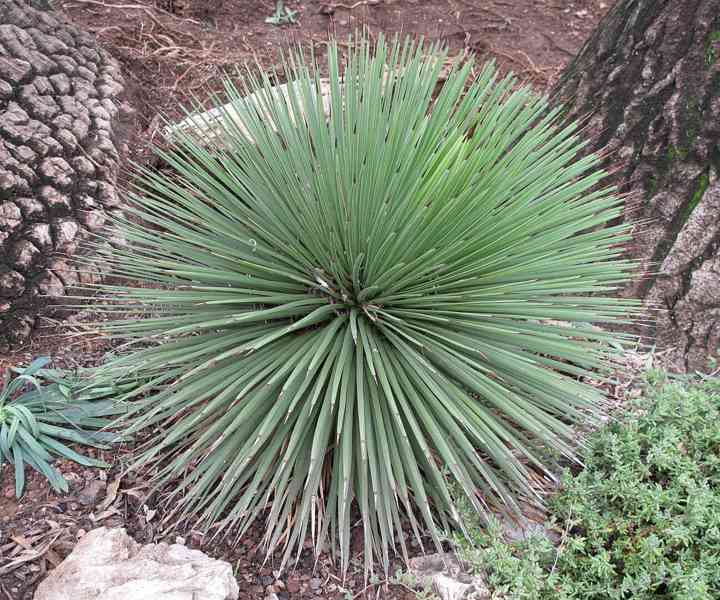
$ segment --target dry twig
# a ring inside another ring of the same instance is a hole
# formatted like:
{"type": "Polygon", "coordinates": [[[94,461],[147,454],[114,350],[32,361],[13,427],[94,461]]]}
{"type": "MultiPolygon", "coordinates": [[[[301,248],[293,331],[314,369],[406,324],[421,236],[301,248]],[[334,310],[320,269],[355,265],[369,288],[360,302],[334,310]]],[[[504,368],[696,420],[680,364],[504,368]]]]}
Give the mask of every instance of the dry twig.
{"type": "Polygon", "coordinates": [[[321,14],[332,15],[337,8],[342,8],[348,10],[352,10],[360,6],[365,5],[376,5],[380,4],[381,0],[359,0],[351,5],[340,3],[333,3],[325,5],[320,10],[321,14]]]}
{"type": "MultiPolygon", "coordinates": [[[[54,543],[60,536],[62,532],[58,531],[46,542],[37,547],[34,546],[23,537],[23,542],[28,542],[22,544],[17,540],[18,546],[25,548],[19,557],[9,562],[4,565],[0,566],[0,575],[4,575],[13,571],[21,565],[38,559],[44,556],[50,549],[54,543]]],[[[14,540],[17,538],[11,538],[14,540]]]]}

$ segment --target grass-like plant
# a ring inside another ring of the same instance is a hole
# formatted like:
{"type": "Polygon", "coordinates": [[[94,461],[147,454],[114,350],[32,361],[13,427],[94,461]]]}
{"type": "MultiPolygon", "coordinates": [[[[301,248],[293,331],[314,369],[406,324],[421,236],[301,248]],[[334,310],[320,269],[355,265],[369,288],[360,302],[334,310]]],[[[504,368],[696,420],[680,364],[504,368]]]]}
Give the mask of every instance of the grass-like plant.
{"type": "Polygon", "coordinates": [[[102,461],[85,456],[70,447],[68,443],[103,448],[113,435],[99,430],[111,423],[110,416],[118,415],[118,407],[112,399],[103,400],[87,399],[74,394],[72,381],[60,372],[45,368],[49,362],[49,358],[39,358],[23,369],[6,370],[0,393],[0,458],[14,465],[15,491],[18,498],[23,494],[25,483],[25,465],[29,466],[47,478],[53,489],[59,492],[68,492],[68,484],[60,472],[51,465],[55,457],[65,458],[86,466],[103,467],[110,466],[102,461]]]}
{"type": "Polygon", "coordinates": [[[439,547],[439,532],[457,517],[448,486],[457,484],[478,512],[490,503],[514,506],[518,495],[535,498],[536,485],[553,474],[547,450],[570,457],[577,442],[572,423],[589,417],[601,396],[581,380],[605,363],[610,336],[594,326],[624,318],[630,305],[609,293],[626,278],[630,265],[618,257],[628,229],[604,224],[622,215],[619,198],[598,186],[603,176],[594,156],[576,159],[582,144],[574,125],[563,126],[546,101],[485,65],[477,74],[471,62],[459,63],[441,80],[445,51],[405,42],[388,45],[381,40],[376,45],[358,41],[342,60],[334,43],[328,46],[329,117],[321,93],[320,69],[299,52],[285,57],[284,74],[295,83],[282,95],[271,90],[276,78],[249,68],[224,83],[227,97],[217,98],[212,125],[221,133],[210,142],[176,130],[176,147],[160,153],[173,172],[142,170],[121,232],[128,243],[106,257],[125,284],[104,286],[120,316],[106,330],[136,347],[107,364],[107,374],[117,382],[142,381],[129,395],[129,432],[151,431],[136,465],[149,467],[173,508],[168,518],[187,518],[241,535],[258,516],[265,520],[267,549],[284,548],[287,560],[309,534],[318,550],[330,546],[348,565],[352,524],[361,520],[366,561],[388,563],[392,549],[406,553],[404,530],[428,530],[439,547]]]}

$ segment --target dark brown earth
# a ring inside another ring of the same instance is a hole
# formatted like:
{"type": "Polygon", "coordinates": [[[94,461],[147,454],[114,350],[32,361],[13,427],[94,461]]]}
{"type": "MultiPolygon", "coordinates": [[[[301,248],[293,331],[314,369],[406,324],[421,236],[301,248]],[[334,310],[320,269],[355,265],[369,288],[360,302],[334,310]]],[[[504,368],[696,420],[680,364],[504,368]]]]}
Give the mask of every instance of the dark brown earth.
{"type": "MultiPolygon", "coordinates": [[[[89,32],[120,62],[129,93],[128,101],[137,110],[134,133],[129,144],[131,157],[140,162],[149,160],[151,143],[157,140],[162,123],[160,112],[172,118],[181,115],[180,105],[195,95],[202,101],[221,73],[244,61],[258,60],[265,69],[276,64],[279,50],[293,43],[312,47],[320,55],[330,34],[342,38],[364,26],[371,35],[405,33],[447,43],[452,54],[474,53],[481,62],[494,59],[503,71],[512,71],[541,91],[547,91],[606,11],[611,0],[375,0],[335,2],[328,0],[288,1],[288,7],[298,11],[298,24],[280,27],[264,23],[273,10],[273,0],[55,0],[60,16],[89,32]]],[[[44,574],[68,554],[82,533],[98,526],[124,526],[140,542],[183,539],[186,543],[232,563],[241,587],[241,600],[262,599],[274,591],[279,599],[414,599],[413,591],[385,582],[366,586],[362,574],[362,555],[344,582],[328,556],[316,562],[308,549],[295,570],[281,574],[255,550],[262,531],[250,531],[236,548],[222,542],[203,545],[203,536],[187,525],[164,534],[158,524],[162,517],[154,497],[147,498],[142,480],[120,475],[119,466],[107,473],[63,462],[58,465],[72,483],[69,495],[56,496],[41,478],[29,473],[25,494],[19,502],[13,498],[13,470],[4,464],[0,469],[0,600],[29,600],[44,574]]],[[[0,358],[0,370],[26,363],[36,356],[52,355],[56,366],[70,368],[99,364],[110,343],[92,333],[93,325],[87,314],[79,313],[64,324],[46,318],[30,345],[0,358]]],[[[128,449],[122,448],[105,455],[104,460],[119,465],[128,449]]]]}
{"type": "Polygon", "coordinates": [[[101,44],[120,61],[127,83],[134,89],[131,101],[137,109],[141,145],[156,138],[161,125],[159,112],[174,118],[182,114],[180,107],[192,97],[207,98],[207,89],[220,75],[247,61],[259,61],[266,69],[277,64],[279,50],[293,44],[311,47],[320,56],[329,37],[345,38],[364,27],[372,37],[383,31],[387,35],[408,34],[448,44],[451,54],[474,53],[480,61],[495,60],[503,71],[512,71],[541,90],[548,89],[571,57],[575,55],[612,0],[368,0],[342,3],[325,0],[288,1],[286,6],[298,12],[296,25],[272,26],[264,21],[273,12],[274,0],[142,0],[135,2],[95,0],[58,0],[57,5],[71,22],[96,35],[101,44]]]}

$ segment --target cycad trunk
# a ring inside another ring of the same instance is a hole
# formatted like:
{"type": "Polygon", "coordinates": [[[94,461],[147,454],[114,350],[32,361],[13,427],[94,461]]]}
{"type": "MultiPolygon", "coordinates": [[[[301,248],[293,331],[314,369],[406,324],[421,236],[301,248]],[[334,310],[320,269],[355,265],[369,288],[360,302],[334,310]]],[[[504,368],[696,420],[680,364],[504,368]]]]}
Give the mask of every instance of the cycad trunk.
{"type": "Polygon", "coordinates": [[[720,344],[720,137],[720,0],[619,0],[565,72],[555,91],[558,97],[568,103],[571,118],[580,118],[590,114],[589,127],[594,149],[607,149],[607,166],[618,167],[612,178],[621,191],[631,193],[626,218],[645,221],[636,227],[630,253],[639,260],[643,274],[625,292],[646,299],[649,306],[658,306],[648,336],[668,351],[670,365],[680,370],[705,368],[720,344]]]}
{"type": "Polygon", "coordinates": [[[98,47],[94,38],[58,21],[52,12],[37,11],[28,0],[0,0],[0,346],[21,344],[28,338],[41,307],[50,299],[62,296],[78,283],[92,280],[96,275],[80,270],[72,261],[85,239],[103,229],[107,213],[117,209],[119,202],[114,188],[118,166],[116,121],[120,112],[117,100],[122,88],[118,64],[98,47]]]}

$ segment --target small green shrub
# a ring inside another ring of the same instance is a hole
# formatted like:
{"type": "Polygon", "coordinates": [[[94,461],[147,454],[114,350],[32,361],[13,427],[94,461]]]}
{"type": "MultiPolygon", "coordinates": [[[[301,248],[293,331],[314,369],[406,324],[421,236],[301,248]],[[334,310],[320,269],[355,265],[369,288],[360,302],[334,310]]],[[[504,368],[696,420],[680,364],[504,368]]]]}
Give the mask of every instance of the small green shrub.
{"type": "Polygon", "coordinates": [[[646,394],[631,413],[592,436],[584,470],[576,476],[566,475],[562,488],[551,504],[556,528],[566,532],[558,549],[543,537],[516,544],[506,544],[497,525],[489,529],[473,528],[470,546],[466,540],[457,539],[463,555],[487,580],[494,590],[493,598],[552,600],[572,599],[603,600],[647,600],[661,598],[680,600],[707,600],[720,598],[720,381],[711,379],[698,384],[669,383],[656,372],[649,378],[659,383],[648,386],[646,394]]]}
{"type": "Polygon", "coordinates": [[[274,13],[265,19],[265,22],[271,24],[276,25],[291,24],[296,22],[296,16],[297,12],[288,8],[284,5],[284,0],[276,0],[274,13]]]}
{"type": "Polygon", "coordinates": [[[62,492],[68,492],[68,485],[62,474],[52,467],[53,457],[63,457],[86,466],[107,467],[107,463],[81,455],[68,446],[67,442],[105,449],[103,442],[111,438],[113,434],[97,431],[110,423],[108,417],[119,413],[113,400],[91,401],[76,396],[73,392],[71,382],[60,372],[43,368],[49,363],[49,358],[39,358],[23,369],[14,370],[14,375],[7,369],[0,394],[0,457],[14,465],[16,497],[22,496],[25,483],[24,469],[26,464],[45,476],[54,490],[62,492]]]}
{"type": "Polygon", "coordinates": [[[606,362],[611,336],[593,325],[624,319],[632,303],[608,295],[625,277],[631,265],[619,259],[626,226],[601,226],[623,214],[618,198],[598,185],[603,176],[594,156],[576,160],[581,143],[574,126],[559,125],[558,112],[510,78],[498,79],[491,65],[474,74],[472,63],[456,63],[444,82],[439,79],[447,54],[409,42],[387,46],[382,40],[375,46],[358,40],[341,64],[336,44],[328,45],[329,98],[323,95],[316,64],[298,53],[286,58],[282,69],[291,82],[286,95],[273,92],[274,78],[251,71],[238,73],[211,119],[221,132],[208,147],[188,133],[162,156],[174,173],[142,172],[120,233],[129,243],[105,258],[123,285],[103,287],[111,301],[97,308],[131,316],[107,325],[106,332],[137,346],[107,364],[104,377],[120,386],[139,380],[136,390],[123,396],[129,403],[128,432],[152,432],[134,466],[149,467],[171,510],[167,519],[193,518],[196,525],[241,535],[258,516],[266,519],[266,549],[284,548],[286,561],[310,534],[317,552],[329,546],[348,565],[354,509],[363,525],[365,561],[381,560],[387,570],[391,551],[406,552],[404,531],[428,529],[440,548],[440,531],[458,516],[448,488],[455,481],[477,512],[487,498],[513,506],[516,493],[532,494],[539,472],[552,473],[546,448],[571,457],[577,442],[570,422],[593,418],[601,394],[581,380],[606,362]],[[228,99],[238,110],[222,109],[228,99]]]}

